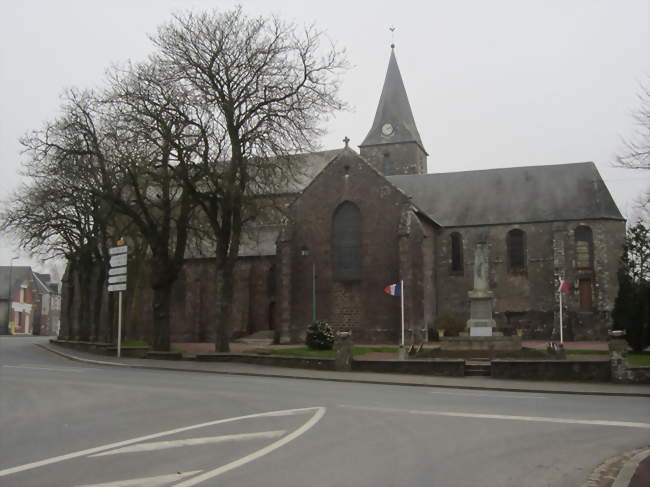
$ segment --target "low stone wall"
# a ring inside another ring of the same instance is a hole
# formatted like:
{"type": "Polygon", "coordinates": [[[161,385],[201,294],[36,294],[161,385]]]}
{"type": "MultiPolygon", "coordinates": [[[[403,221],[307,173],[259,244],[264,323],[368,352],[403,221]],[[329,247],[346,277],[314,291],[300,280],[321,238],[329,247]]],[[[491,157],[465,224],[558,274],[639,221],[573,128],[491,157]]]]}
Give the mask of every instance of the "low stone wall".
{"type": "Polygon", "coordinates": [[[602,382],[611,382],[611,376],[610,362],[605,361],[584,361],[562,360],[492,360],[491,365],[491,377],[497,378],[532,380],[575,381],[602,382]]]}
{"type": "Polygon", "coordinates": [[[461,359],[443,360],[372,360],[356,359],[352,361],[352,371],[386,373],[396,373],[460,377],[464,376],[465,361],[461,359]]]}
{"type": "Polygon", "coordinates": [[[196,356],[196,361],[233,362],[272,366],[296,368],[316,369],[321,370],[335,370],[335,358],[329,358],[299,357],[289,356],[244,354],[212,353],[210,354],[201,354],[196,356]]]}
{"type": "Polygon", "coordinates": [[[106,350],[110,347],[114,347],[114,345],[110,343],[105,343],[84,341],[64,340],[54,339],[50,339],[50,343],[71,349],[94,353],[107,354],[106,350]]]}
{"type": "MultiPolygon", "coordinates": [[[[51,339],[49,342],[66,348],[87,352],[110,356],[115,356],[117,352],[117,348],[115,344],[83,341],[73,341],[67,340],[51,339]]],[[[121,357],[140,358],[145,358],[150,349],[149,347],[133,346],[123,346],[121,349],[121,357]]]]}
{"type": "Polygon", "coordinates": [[[630,384],[650,384],[650,366],[632,366],[625,364],[621,367],[617,367],[613,364],[613,372],[612,380],[613,382],[630,384]]]}
{"type": "Polygon", "coordinates": [[[440,337],[441,346],[441,350],[446,351],[512,351],[517,351],[522,349],[522,341],[521,337],[517,336],[506,337],[502,336],[470,337],[463,336],[457,337],[440,337]]]}

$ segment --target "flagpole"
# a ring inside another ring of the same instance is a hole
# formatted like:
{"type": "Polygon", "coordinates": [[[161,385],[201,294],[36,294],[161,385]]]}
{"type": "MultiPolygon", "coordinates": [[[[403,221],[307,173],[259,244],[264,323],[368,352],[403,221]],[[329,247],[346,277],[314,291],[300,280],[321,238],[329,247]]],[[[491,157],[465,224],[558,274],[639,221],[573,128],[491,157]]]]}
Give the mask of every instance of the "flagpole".
{"type": "Polygon", "coordinates": [[[561,279],[561,283],[559,293],[560,294],[559,301],[560,311],[559,309],[560,317],[560,341],[562,345],[563,343],[563,315],[562,296],[563,292],[562,287],[563,283],[563,279],[561,279]]]}
{"type": "Polygon", "coordinates": [[[404,309],[404,281],[402,280],[401,279],[400,284],[401,310],[401,347],[404,347],[405,336],[404,309]]]}

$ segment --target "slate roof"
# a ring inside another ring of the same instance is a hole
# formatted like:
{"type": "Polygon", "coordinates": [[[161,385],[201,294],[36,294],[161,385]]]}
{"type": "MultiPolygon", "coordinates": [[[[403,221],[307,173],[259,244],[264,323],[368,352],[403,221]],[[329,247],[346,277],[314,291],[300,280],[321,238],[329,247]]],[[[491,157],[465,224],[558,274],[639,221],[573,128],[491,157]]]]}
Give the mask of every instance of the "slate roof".
{"type": "Polygon", "coordinates": [[[386,177],[389,181],[413,198],[413,202],[441,225],[446,227],[576,220],[603,219],[624,220],[593,162],[521,167],[421,175],[402,175],[386,177]]]}
{"type": "Polygon", "coordinates": [[[392,49],[385,79],[382,91],[372,126],[366,137],[360,146],[364,146],[410,142],[416,142],[424,150],[420,136],[416,126],[411,108],[401,74],[395,56],[394,50],[392,49]],[[381,131],[382,125],[389,123],[394,127],[394,134],[390,136],[384,136],[381,131]]]}
{"type": "Polygon", "coordinates": [[[9,277],[11,273],[11,283],[12,296],[16,293],[22,283],[31,279],[32,279],[32,269],[28,266],[0,266],[0,300],[6,301],[9,294],[9,277]]]}

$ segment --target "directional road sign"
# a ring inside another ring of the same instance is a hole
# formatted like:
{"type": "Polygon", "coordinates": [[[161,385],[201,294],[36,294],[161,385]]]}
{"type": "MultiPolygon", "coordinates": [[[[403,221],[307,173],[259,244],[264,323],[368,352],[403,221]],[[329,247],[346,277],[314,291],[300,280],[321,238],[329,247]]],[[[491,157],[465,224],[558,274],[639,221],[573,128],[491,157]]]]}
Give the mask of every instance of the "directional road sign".
{"type": "Polygon", "coordinates": [[[113,276],[125,274],[127,273],[127,266],[122,266],[120,267],[114,267],[110,269],[109,270],[109,276],[113,276]]]}
{"type": "Polygon", "coordinates": [[[126,283],[127,281],[127,277],[126,273],[121,275],[113,276],[109,276],[108,281],[109,284],[126,283]]]}
{"type": "Polygon", "coordinates": [[[127,255],[125,254],[119,254],[121,255],[116,255],[111,257],[110,262],[111,267],[115,267],[128,265],[127,264],[127,255]]]}
{"type": "Polygon", "coordinates": [[[109,251],[109,255],[113,255],[126,254],[128,250],[128,246],[124,245],[123,246],[119,246],[110,248],[109,251]]]}
{"type": "Polygon", "coordinates": [[[109,292],[126,291],[127,287],[126,283],[123,283],[119,284],[109,284],[108,286],[108,290],[109,292]]]}

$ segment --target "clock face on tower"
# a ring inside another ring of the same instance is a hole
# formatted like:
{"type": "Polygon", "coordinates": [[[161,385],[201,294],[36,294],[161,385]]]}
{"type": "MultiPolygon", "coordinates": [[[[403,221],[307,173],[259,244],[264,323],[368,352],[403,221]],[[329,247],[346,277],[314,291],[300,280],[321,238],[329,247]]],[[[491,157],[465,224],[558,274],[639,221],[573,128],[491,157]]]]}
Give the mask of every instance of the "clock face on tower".
{"type": "Polygon", "coordinates": [[[393,126],[389,123],[387,123],[382,126],[381,131],[384,136],[389,136],[393,135],[394,131],[394,130],[393,126]]]}

